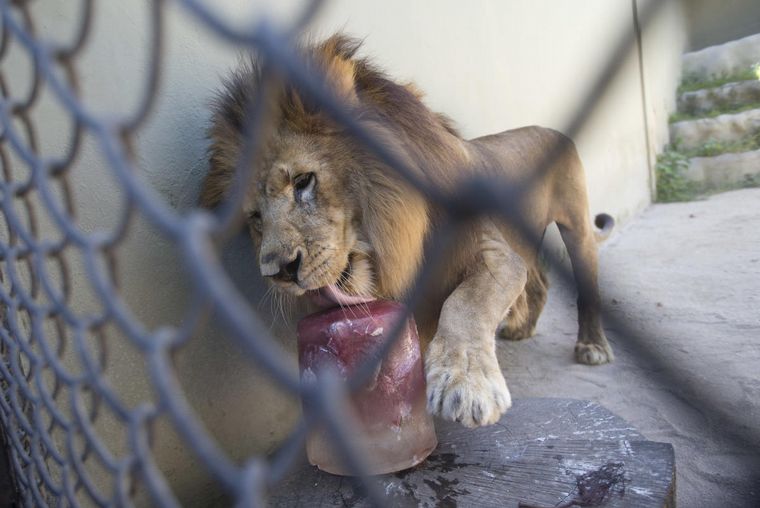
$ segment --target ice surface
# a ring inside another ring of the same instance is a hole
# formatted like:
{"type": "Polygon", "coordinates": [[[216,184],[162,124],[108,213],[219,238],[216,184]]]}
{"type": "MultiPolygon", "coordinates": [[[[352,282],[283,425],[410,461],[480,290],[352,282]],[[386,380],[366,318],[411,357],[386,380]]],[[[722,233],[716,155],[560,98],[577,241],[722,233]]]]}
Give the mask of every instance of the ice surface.
{"type": "MultiPolygon", "coordinates": [[[[353,436],[372,474],[388,473],[412,467],[426,458],[437,444],[432,418],[426,410],[424,372],[415,322],[410,317],[401,335],[366,386],[352,396],[351,409],[358,425],[353,436]]],[[[303,381],[307,382],[317,376],[321,368],[330,368],[344,379],[351,375],[374,350],[388,340],[399,319],[403,318],[404,308],[400,303],[386,301],[374,301],[365,304],[327,310],[306,317],[298,324],[298,342],[299,360],[303,381]]],[[[350,475],[338,457],[336,448],[323,430],[319,429],[311,433],[307,443],[307,454],[311,463],[332,474],[350,475]]]]}

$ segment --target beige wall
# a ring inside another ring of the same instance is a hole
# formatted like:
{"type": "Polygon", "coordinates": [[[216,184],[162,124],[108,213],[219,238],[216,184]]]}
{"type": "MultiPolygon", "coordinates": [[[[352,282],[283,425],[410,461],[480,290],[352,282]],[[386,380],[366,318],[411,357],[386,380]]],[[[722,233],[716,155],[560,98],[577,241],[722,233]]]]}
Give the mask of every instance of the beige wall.
{"type": "MultiPolygon", "coordinates": [[[[319,35],[341,29],[366,39],[363,52],[374,57],[395,77],[414,80],[426,93],[430,106],[451,116],[469,137],[529,124],[537,124],[560,129],[569,121],[620,36],[634,31],[630,0],[588,0],[572,2],[558,0],[404,1],[337,0],[329,3],[313,29],[319,35]]],[[[576,141],[586,167],[592,212],[609,212],[623,222],[650,203],[650,168],[655,150],[667,141],[666,118],[673,106],[680,56],[685,37],[677,2],[669,2],[662,16],[643,32],[643,82],[636,50],[632,51],[576,141]]],[[[174,4],[169,2],[163,82],[157,107],[137,139],[141,176],[180,212],[193,207],[206,168],[204,131],[208,120],[207,105],[223,74],[235,64],[237,52],[207,32],[174,4]]],[[[252,453],[267,453],[282,439],[297,415],[298,404],[276,391],[223,332],[210,326],[177,354],[177,374],[192,407],[222,448],[238,461],[252,453]]],[[[145,1],[99,3],[91,41],[78,64],[86,104],[94,111],[128,111],[135,103],[144,75],[147,34],[145,1]]],[[[149,329],[181,321],[189,280],[174,249],[143,221],[138,221],[119,252],[124,301],[149,329]]],[[[121,196],[92,140],[88,140],[72,176],[82,230],[90,231],[115,226],[121,207],[121,196]]],[[[205,507],[213,496],[211,482],[165,420],[160,421],[155,436],[157,461],[185,503],[205,507]]],[[[109,343],[111,353],[107,379],[130,407],[153,397],[144,360],[127,342],[114,333],[109,343]]],[[[225,249],[225,262],[239,290],[271,321],[270,302],[259,304],[263,288],[249,243],[243,236],[233,239],[225,249]]],[[[34,115],[40,129],[42,152],[53,154],[61,152],[69,122],[47,91],[34,115]]],[[[62,1],[33,3],[40,25],[51,38],[69,37],[79,9],[62,1]]],[[[236,21],[271,10],[282,20],[301,2],[226,0],[212,3],[236,21]]],[[[96,428],[117,456],[128,449],[124,431],[106,411],[96,428]]],[[[76,310],[97,309],[99,305],[73,252],[76,310]]],[[[13,49],[10,88],[22,90],[29,64],[13,49]]],[[[284,347],[292,352],[293,330],[279,331],[284,347]]],[[[54,237],[49,220],[42,231],[54,237]]],[[[77,358],[66,359],[74,367],[77,358]]]]}
{"type": "MultiPolygon", "coordinates": [[[[646,112],[646,124],[649,135],[649,153],[650,167],[652,172],[658,155],[669,141],[668,117],[676,108],[676,97],[675,90],[681,78],[682,68],[681,56],[686,45],[687,32],[681,0],[667,0],[660,12],[648,25],[641,27],[641,48],[643,64],[642,70],[644,97],[644,108],[646,112]]],[[[646,8],[647,0],[637,0],[639,13],[646,8]]],[[[650,172],[650,188],[654,191],[654,175],[650,172]]]]}

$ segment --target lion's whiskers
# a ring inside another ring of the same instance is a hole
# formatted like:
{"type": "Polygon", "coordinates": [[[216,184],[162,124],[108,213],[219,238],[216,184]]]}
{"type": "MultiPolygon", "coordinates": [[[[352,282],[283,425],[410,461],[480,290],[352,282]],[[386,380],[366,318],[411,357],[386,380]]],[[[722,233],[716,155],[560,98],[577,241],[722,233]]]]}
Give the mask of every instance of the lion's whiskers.
{"type": "Polygon", "coordinates": [[[271,332],[279,318],[284,323],[288,323],[288,316],[292,313],[293,307],[293,301],[290,294],[286,293],[280,288],[274,285],[270,285],[261,298],[257,306],[257,310],[261,310],[262,305],[268,300],[269,304],[269,314],[271,319],[269,328],[271,332]]]}
{"type": "Polygon", "coordinates": [[[288,319],[285,310],[285,303],[287,299],[288,305],[288,309],[290,301],[287,294],[281,291],[278,291],[278,310],[280,315],[282,319],[283,324],[287,323],[288,319]]]}
{"type": "Polygon", "coordinates": [[[269,327],[270,331],[273,329],[275,322],[276,318],[274,308],[274,294],[275,296],[274,286],[270,285],[269,286],[259,302],[256,310],[260,311],[263,304],[267,301],[269,302],[269,309],[270,323],[269,327]]]}

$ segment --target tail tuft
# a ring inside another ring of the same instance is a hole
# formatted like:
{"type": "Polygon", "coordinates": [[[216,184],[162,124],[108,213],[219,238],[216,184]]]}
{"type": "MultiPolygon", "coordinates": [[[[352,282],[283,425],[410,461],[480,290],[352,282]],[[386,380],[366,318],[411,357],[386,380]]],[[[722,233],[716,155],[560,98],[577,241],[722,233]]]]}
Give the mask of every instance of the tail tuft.
{"type": "Polygon", "coordinates": [[[613,217],[608,214],[604,213],[600,213],[595,217],[594,221],[597,231],[595,231],[595,235],[597,242],[601,242],[607,239],[611,233],[615,225],[615,221],[613,217]]]}

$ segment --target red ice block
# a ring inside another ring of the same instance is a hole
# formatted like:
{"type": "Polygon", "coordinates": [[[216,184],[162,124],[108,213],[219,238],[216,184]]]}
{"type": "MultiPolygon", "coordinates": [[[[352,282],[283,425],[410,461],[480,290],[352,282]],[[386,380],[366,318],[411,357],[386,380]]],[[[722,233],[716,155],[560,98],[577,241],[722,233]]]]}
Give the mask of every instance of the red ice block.
{"type": "MultiPolygon", "coordinates": [[[[407,469],[423,461],[438,444],[432,419],[426,410],[424,373],[415,321],[410,317],[400,336],[365,387],[352,395],[350,407],[359,426],[355,430],[354,442],[358,444],[371,474],[381,474],[407,469]]],[[[399,319],[403,317],[405,307],[395,302],[379,300],[360,305],[330,309],[303,318],[298,325],[298,350],[302,379],[306,381],[318,374],[320,366],[328,366],[345,380],[389,337],[399,319]]],[[[346,470],[330,438],[322,428],[311,433],[307,441],[307,453],[310,463],[325,471],[340,475],[352,475],[351,471],[346,470]]]]}

